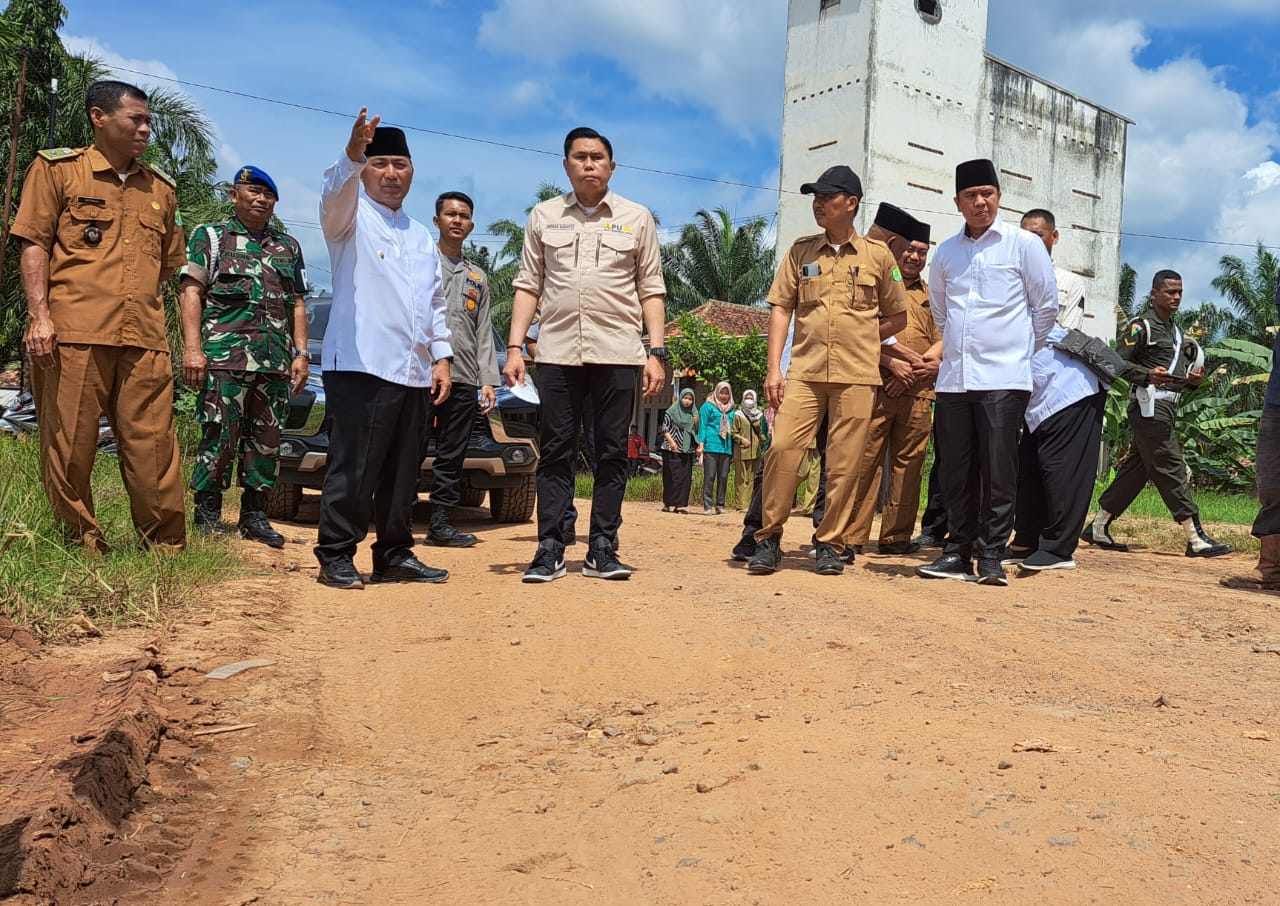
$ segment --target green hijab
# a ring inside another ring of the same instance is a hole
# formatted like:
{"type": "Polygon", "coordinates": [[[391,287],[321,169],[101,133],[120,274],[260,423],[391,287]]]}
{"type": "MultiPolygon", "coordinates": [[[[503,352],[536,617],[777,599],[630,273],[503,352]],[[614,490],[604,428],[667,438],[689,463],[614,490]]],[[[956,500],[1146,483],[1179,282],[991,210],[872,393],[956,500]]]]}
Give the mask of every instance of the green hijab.
{"type": "Polygon", "coordinates": [[[687,388],[680,392],[673,403],[666,411],[670,419],[682,431],[683,437],[676,439],[684,445],[688,443],[688,439],[694,435],[696,431],[695,427],[696,407],[692,406],[687,409],[681,405],[681,401],[686,395],[696,399],[693,389],[687,388]]]}

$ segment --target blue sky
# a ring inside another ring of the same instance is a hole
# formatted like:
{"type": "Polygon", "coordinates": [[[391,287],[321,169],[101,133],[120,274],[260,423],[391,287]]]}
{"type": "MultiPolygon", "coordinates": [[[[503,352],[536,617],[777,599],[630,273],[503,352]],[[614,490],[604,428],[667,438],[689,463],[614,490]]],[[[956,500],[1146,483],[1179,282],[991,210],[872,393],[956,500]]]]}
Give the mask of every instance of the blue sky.
{"type": "MultiPolygon", "coordinates": [[[[568,128],[589,123],[612,137],[620,166],[613,188],[650,206],[671,232],[700,208],[726,207],[737,217],[774,214],[777,196],[771,191],[624,169],[627,164],[764,187],[777,185],[786,17],[786,0],[655,0],[633,5],[601,0],[281,0],[270,5],[224,0],[214,6],[183,0],[131,0],[128,14],[99,0],[64,0],[70,12],[63,34],[69,47],[92,52],[109,65],[344,113],[340,116],[275,105],[190,86],[185,88],[218,126],[223,174],[252,162],[271,172],[282,190],[278,211],[305,246],[316,283],[327,283],[325,246],[315,225],[320,173],[340,154],[353,116],[363,104],[389,122],[555,151],[568,128]]],[[[1221,0],[1211,6],[1188,0],[1035,0],[991,0],[988,46],[992,53],[1132,117],[1124,218],[1126,231],[1213,241],[1280,244],[1280,2],[1273,0],[1221,0]]],[[[491,221],[505,216],[520,220],[540,182],[565,183],[558,154],[537,154],[409,130],[417,173],[408,211],[427,222],[436,193],[459,187],[477,199],[478,241],[491,221]]],[[[1125,239],[1123,258],[1145,275],[1171,265],[1187,275],[1189,302],[1213,297],[1208,282],[1222,253],[1251,254],[1247,248],[1125,239]]],[[[172,83],[120,70],[120,78],[152,86],[172,83]]]]}

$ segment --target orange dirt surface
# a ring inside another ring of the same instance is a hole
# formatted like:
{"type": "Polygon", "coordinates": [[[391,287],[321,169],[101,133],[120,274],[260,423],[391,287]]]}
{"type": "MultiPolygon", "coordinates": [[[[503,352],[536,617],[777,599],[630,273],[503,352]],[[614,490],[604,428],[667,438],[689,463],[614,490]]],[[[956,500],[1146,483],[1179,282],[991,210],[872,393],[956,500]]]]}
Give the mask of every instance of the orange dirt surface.
{"type": "Polygon", "coordinates": [[[312,526],[285,525],[286,550],[251,549],[260,574],[206,591],[175,626],[36,652],[0,647],[0,780],[13,799],[0,817],[0,887],[22,904],[410,904],[1277,903],[1280,880],[1280,597],[1221,588],[1217,578],[1253,567],[1243,554],[1199,562],[1174,551],[1078,552],[1079,569],[1013,579],[1007,589],[912,577],[912,568],[937,552],[901,557],[865,554],[841,577],[817,577],[804,553],[808,520],[791,520],[782,572],[761,578],[728,561],[740,518],[663,514],[652,504],[626,504],[620,556],[637,570],[626,583],[581,578],[582,544],[569,550],[570,576],[540,587],[518,581],[537,544],[532,526],[461,520],[482,542],[470,550],[417,549],[423,561],[453,571],[444,586],[374,586],[344,593],[316,584],[312,526]],[[70,736],[95,721],[109,734],[129,714],[151,754],[122,760],[100,808],[74,784],[76,751],[102,747],[70,736]],[[48,790],[59,783],[78,820],[44,823],[48,837],[30,840],[48,790]],[[248,657],[275,662],[223,680],[202,679],[205,671],[248,657]]]}

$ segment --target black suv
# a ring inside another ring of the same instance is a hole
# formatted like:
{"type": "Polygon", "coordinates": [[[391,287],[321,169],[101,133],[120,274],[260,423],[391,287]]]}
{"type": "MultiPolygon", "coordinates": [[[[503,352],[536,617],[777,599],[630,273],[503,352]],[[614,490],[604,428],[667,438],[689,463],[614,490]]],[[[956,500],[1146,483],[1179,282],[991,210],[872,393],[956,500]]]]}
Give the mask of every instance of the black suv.
{"type": "MultiPolygon", "coordinates": [[[[529,520],[534,510],[536,494],[535,472],[538,460],[537,440],[539,417],[538,405],[521,400],[503,385],[496,388],[497,404],[489,414],[476,415],[462,472],[462,506],[481,507],[488,493],[491,516],[499,522],[521,522],[529,520]]],[[[308,300],[310,374],[306,387],[291,399],[279,449],[280,468],[277,483],[268,496],[268,513],[272,518],[294,519],[298,511],[303,488],[321,489],[327,460],[329,422],[326,416],[320,361],[321,348],[332,297],[320,296],[308,300]]],[[[432,438],[420,471],[419,492],[432,489],[432,468],[435,452],[432,438]]],[[[500,369],[506,362],[505,344],[494,331],[500,369]]]]}

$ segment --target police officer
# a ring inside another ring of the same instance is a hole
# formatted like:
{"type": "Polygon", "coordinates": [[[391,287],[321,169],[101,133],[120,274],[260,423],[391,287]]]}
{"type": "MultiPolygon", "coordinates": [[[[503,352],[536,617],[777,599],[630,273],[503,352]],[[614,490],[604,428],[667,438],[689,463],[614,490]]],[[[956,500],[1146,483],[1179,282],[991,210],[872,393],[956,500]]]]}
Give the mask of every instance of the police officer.
{"type": "Polygon", "coordinates": [[[863,194],[860,179],[848,166],[829,168],[816,182],[801,185],[801,193],[814,195],[813,214],[822,233],[797,239],[778,269],[767,299],[772,307],[768,343],[768,374],[764,388],[770,403],[777,407],[771,448],[765,460],[762,526],[756,537],[756,553],[746,562],[751,573],[775,573],[781,562],[781,539],[797,484],[800,463],[826,413],[829,433],[825,513],[815,533],[816,571],[825,576],[844,572],[838,544],[847,531],[876,388],[881,382],[878,365],[882,341],[900,331],[906,324],[908,303],[899,270],[887,245],[858,235],[853,222],[863,194]],[[795,322],[790,367],[785,377],[781,369],[782,352],[794,312],[795,322]]]}
{"type": "Polygon", "coordinates": [[[472,199],[463,192],[449,191],[436,198],[434,224],[439,231],[438,245],[447,301],[447,323],[451,333],[453,389],[448,399],[434,408],[434,434],[436,442],[430,522],[425,544],[449,547],[470,547],[478,541],[476,535],[458,531],[450,522],[450,511],[461,504],[461,470],[477,412],[489,413],[496,403],[495,386],[500,378],[490,313],[491,295],[486,272],[463,256],[463,244],[474,228],[472,199]]]}
{"type": "Polygon", "coordinates": [[[255,166],[244,166],[236,172],[230,192],[234,215],[224,222],[203,224],[193,229],[188,248],[188,263],[182,270],[181,310],[184,339],[184,381],[200,390],[199,419],[203,427],[191,483],[195,496],[194,525],[203,532],[219,533],[224,490],[229,488],[235,462],[242,491],[239,524],[240,536],[280,549],[286,538],[272,528],[266,517],[266,491],[274,486],[278,471],[278,447],[291,389],[296,393],[305,383],[308,371],[305,267],[299,242],[270,223],[279,194],[271,176],[255,166]]]}
{"type": "Polygon", "coordinates": [[[909,302],[907,324],[892,348],[899,354],[881,353],[880,364],[884,386],[876,389],[874,407],[857,491],[855,516],[848,542],[856,549],[868,542],[886,456],[889,464],[889,479],[880,529],[878,551],[889,554],[911,553],[920,547],[911,537],[919,506],[921,477],[932,424],[933,383],[941,359],[941,332],[937,329],[929,305],[927,284],[921,276],[930,248],[930,226],[891,204],[881,203],[868,235],[886,242],[898,262],[909,302]]]}
{"type": "Polygon", "coordinates": [[[39,418],[43,480],[54,515],[67,536],[98,553],[107,547],[94,513],[90,486],[100,417],[105,412],[115,432],[134,525],[145,546],[180,550],[186,541],[182,478],[172,410],[173,375],[160,286],[187,260],[173,181],[140,160],[150,138],[151,118],[145,92],[119,81],[98,81],[88,88],[85,107],[95,138],[90,148],[42,150],[29,168],[12,234],[21,239],[21,270],[30,319],[23,345],[33,364],[32,379],[39,418]]]}
{"type": "Polygon", "coordinates": [[[1174,519],[1184,528],[1188,542],[1184,553],[1189,557],[1216,557],[1234,551],[1232,545],[1215,542],[1201,528],[1198,508],[1191,498],[1187,482],[1187,469],[1175,429],[1179,390],[1200,386],[1205,372],[1194,363],[1199,347],[1185,338],[1172,317],[1180,305],[1183,289],[1181,276],[1173,270],[1160,270],[1154,275],[1149,307],[1126,325],[1120,337],[1118,352],[1130,364],[1122,374],[1132,385],[1128,414],[1134,442],[1110,485],[1099,498],[1099,510],[1081,535],[1082,540],[1108,550],[1127,551],[1127,546],[1114,540],[1108,526],[1131,505],[1148,481],[1153,482],[1174,519]]]}

